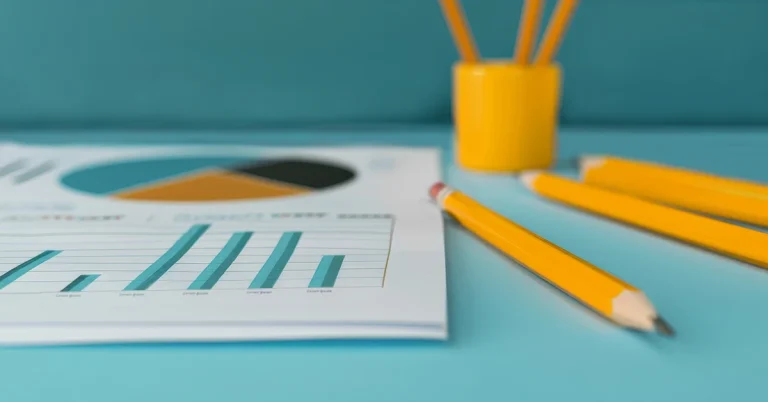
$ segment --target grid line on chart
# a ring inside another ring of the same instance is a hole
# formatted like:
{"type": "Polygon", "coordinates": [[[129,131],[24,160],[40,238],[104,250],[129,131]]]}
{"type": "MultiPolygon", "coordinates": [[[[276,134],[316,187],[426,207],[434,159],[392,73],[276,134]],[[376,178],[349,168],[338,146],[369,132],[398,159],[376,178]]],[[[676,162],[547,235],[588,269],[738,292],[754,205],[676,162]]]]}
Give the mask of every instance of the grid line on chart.
{"type": "MultiPolygon", "coordinates": [[[[167,248],[149,249],[140,248],[134,249],[128,249],[124,248],[118,249],[96,249],[90,248],[88,249],[67,249],[67,252],[80,251],[167,251],[167,248]]],[[[368,248],[346,247],[338,247],[338,249],[351,250],[374,251],[386,251],[389,249],[381,248],[368,248]]],[[[220,247],[196,247],[195,250],[220,250],[220,247]]],[[[38,249],[15,249],[10,252],[22,252],[37,251],[38,249]]],[[[272,247],[264,246],[260,246],[256,247],[249,247],[246,249],[272,249],[272,247]]],[[[302,247],[302,249],[319,249],[326,250],[330,247],[302,247]]],[[[133,255],[110,255],[110,257],[134,257],[139,255],[131,254],[133,255]]],[[[249,255],[267,256],[271,254],[251,254],[249,255]]],[[[0,258],[18,258],[11,256],[0,256],[0,258]]],[[[80,257],[104,257],[102,256],[77,256],[80,257]]],[[[246,256],[250,254],[242,254],[246,256]]]]}
{"type": "MultiPolygon", "coordinates": [[[[73,287],[78,288],[83,288],[95,280],[100,275],[80,275],[83,277],[92,277],[92,279],[85,278],[81,281],[79,277],[73,281],[65,280],[22,280],[15,281],[21,283],[67,283],[73,287]]],[[[189,280],[173,279],[161,279],[155,282],[158,283],[189,283],[189,280]]],[[[375,276],[365,277],[361,276],[341,278],[333,278],[336,279],[379,279],[381,276],[375,276]]],[[[249,280],[237,279],[218,279],[217,282],[249,282],[249,280]]],[[[100,283],[123,283],[127,280],[100,280],[100,283]]],[[[185,290],[210,290],[214,288],[201,288],[200,289],[185,287],[185,290]]],[[[333,287],[333,282],[328,285],[308,286],[311,287],[333,287]]],[[[290,280],[304,280],[304,278],[296,278],[290,280]]]]}
{"type": "MultiPolygon", "coordinates": [[[[51,273],[68,272],[83,272],[79,269],[77,270],[37,270],[34,272],[47,272],[51,273]]],[[[232,270],[230,269],[225,272],[230,272],[251,273],[256,274],[259,270],[232,270]]],[[[383,270],[386,268],[351,268],[345,267],[344,270],[383,270]]],[[[316,267],[311,269],[286,269],[283,271],[296,271],[300,272],[305,271],[316,271],[316,267]]],[[[197,270],[193,271],[179,270],[174,270],[170,272],[179,273],[200,273],[201,271],[197,270]]],[[[107,272],[136,272],[136,270],[110,270],[107,272]]],[[[313,263],[306,263],[309,264],[317,264],[313,263]]]]}
{"type": "MultiPolygon", "coordinates": [[[[27,234],[21,233],[0,233],[0,237],[28,237],[59,236],[91,236],[98,235],[96,236],[113,235],[127,235],[148,236],[157,234],[155,233],[104,233],[100,232],[84,233],[68,233],[31,233],[27,234]]],[[[391,232],[381,231],[350,231],[328,230],[312,230],[316,233],[336,233],[359,234],[381,234],[385,235],[391,232]]],[[[268,231],[271,233],[282,233],[275,229],[274,231],[268,231]]],[[[169,233],[169,236],[173,234],[177,235],[177,233],[169,233]]]]}

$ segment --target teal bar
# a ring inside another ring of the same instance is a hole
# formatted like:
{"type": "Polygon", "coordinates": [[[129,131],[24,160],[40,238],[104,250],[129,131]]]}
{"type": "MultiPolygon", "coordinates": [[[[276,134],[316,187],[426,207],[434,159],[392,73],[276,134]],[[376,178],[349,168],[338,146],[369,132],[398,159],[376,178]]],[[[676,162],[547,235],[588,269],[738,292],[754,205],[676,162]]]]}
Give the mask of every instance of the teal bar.
{"type": "Polygon", "coordinates": [[[193,225],[185,234],[181,236],[177,242],[156,261],[145,270],[124,289],[126,291],[139,291],[146,290],[154,283],[178,261],[196,242],[211,225],[193,225]]]}
{"type": "Polygon", "coordinates": [[[273,251],[262,268],[258,273],[250,285],[249,289],[260,288],[272,288],[282,272],[295,249],[302,233],[300,232],[284,232],[273,251]]]}
{"type": "Polygon", "coordinates": [[[309,285],[310,288],[333,287],[338,276],[344,257],[343,255],[324,255],[321,259],[309,285]]]}
{"type": "Polygon", "coordinates": [[[81,275],[79,276],[69,284],[60,291],[62,292],[79,292],[83,290],[100,276],[99,274],[94,274],[90,275],[81,275]]]}
{"type": "Polygon", "coordinates": [[[216,255],[212,261],[195,280],[189,287],[190,290],[211,290],[213,287],[242,251],[252,235],[252,232],[239,232],[233,234],[220,252],[216,255]]]}
{"type": "Polygon", "coordinates": [[[46,250],[19,265],[0,276],[0,289],[4,288],[34,268],[40,265],[46,261],[61,253],[61,251],[55,250],[46,250]]]}

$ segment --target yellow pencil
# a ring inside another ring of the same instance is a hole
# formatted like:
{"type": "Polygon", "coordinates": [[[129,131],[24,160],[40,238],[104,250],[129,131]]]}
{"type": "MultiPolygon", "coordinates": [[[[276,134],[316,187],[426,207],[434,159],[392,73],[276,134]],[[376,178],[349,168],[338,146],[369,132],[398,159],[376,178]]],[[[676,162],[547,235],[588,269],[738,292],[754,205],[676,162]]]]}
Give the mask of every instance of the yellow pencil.
{"type": "Polygon", "coordinates": [[[548,25],[543,39],[541,43],[536,57],[535,64],[540,65],[547,65],[551,63],[561,44],[566,31],[577,6],[579,0],[560,0],[555,9],[548,25]]]}
{"type": "Polygon", "coordinates": [[[764,268],[768,268],[768,234],[637,198],[575,181],[544,172],[526,172],[520,175],[521,180],[530,190],[543,197],[583,210],[700,247],[739,260],[764,268]]]}
{"type": "Polygon", "coordinates": [[[526,65],[530,63],[530,59],[538,33],[542,10],[543,0],[526,0],[521,18],[520,25],[518,30],[515,59],[515,63],[522,65],[526,65]]]}
{"type": "Polygon", "coordinates": [[[477,62],[479,58],[475,43],[469,27],[464,16],[463,10],[457,0],[439,0],[447,23],[451,31],[458,51],[463,61],[469,63],[473,63],[477,62]]]}
{"type": "Polygon", "coordinates": [[[696,212],[758,225],[768,226],[768,186],[748,181],[722,177],[694,171],[656,164],[606,156],[585,156],[580,159],[580,167],[582,179],[585,183],[696,212]]]}
{"type": "Polygon", "coordinates": [[[430,195],[443,210],[454,218],[464,227],[517,261],[539,276],[602,315],[620,325],[634,329],[646,331],[656,330],[669,336],[673,333],[672,329],[657,313],[654,307],[642,291],[581,259],[483,206],[469,197],[441,183],[436,183],[430,190],[430,195]]]}

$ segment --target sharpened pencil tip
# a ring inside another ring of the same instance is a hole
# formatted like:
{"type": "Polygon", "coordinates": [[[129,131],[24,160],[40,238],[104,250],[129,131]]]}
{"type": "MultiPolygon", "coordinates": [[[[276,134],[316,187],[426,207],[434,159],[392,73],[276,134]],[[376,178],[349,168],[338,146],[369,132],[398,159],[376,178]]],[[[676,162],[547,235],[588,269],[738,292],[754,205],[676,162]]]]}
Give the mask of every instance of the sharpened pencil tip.
{"type": "Polygon", "coordinates": [[[605,157],[600,155],[580,155],[578,158],[578,166],[580,171],[586,171],[592,168],[602,166],[605,162],[605,157]]]}
{"type": "Polygon", "coordinates": [[[532,170],[523,172],[519,175],[519,179],[523,184],[523,185],[529,189],[533,189],[533,184],[536,179],[542,172],[539,170],[532,170]]]}
{"type": "Polygon", "coordinates": [[[674,336],[675,332],[673,328],[661,317],[657,316],[653,321],[656,330],[660,333],[667,336],[674,336]]]}

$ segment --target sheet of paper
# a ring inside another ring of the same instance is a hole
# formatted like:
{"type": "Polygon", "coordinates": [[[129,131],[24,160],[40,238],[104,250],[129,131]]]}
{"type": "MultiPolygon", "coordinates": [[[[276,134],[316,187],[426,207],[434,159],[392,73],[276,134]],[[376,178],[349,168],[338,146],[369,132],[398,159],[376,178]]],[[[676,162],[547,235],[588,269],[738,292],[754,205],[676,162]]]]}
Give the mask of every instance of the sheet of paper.
{"type": "Polygon", "coordinates": [[[331,325],[283,326],[262,326],[251,328],[242,326],[201,325],[178,327],[108,327],[104,326],[77,328],[56,326],[52,327],[32,327],[0,328],[0,337],[5,345],[47,345],[70,344],[123,343],[134,343],[163,341],[184,342],[208,342],[257,341],[350,339],[406,339],[439,340],[445,339],[445,329],[440,327],[406,326],[408,327],[380,326],[331,325]]]}
{"type": "Polygon", "coordinates": [[[233,147],[38,147],[10,144],[0,147],[0,305],[0,343],[31,343],[176,340],[281,339],[324,337],[404,337],[443,338],[447,336],[444,247],[440,212],[427,200],[426,189],[439,178],[439,152],[428,149],[379,149],[375,148],[293,149],[233,147]]]}

